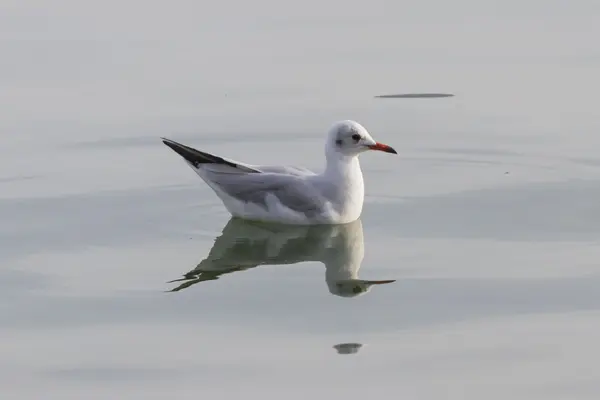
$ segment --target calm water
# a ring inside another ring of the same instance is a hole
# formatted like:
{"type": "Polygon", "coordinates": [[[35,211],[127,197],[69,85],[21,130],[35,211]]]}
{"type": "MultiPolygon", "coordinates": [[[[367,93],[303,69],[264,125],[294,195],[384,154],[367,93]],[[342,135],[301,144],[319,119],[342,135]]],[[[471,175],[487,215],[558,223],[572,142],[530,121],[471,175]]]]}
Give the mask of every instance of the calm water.
{"type": "Polygon", "coordinates": [[[409,2],[405,3],[321,1],[284,4],[272,1],[218,3],[174,1],[157,5],[139,1],[7,1],[0,3],[0,135],[0,389],[6,399],[165,399],[261,397],[267,399],[345,398],[462,399],[597,399],[600,389],[598,334],[600,327],[600,115],[598,111],[600,7],[599,1],[409,2]],[[375,138],[398,149],[400,155],[368,154],[360,156],[368,191],[361,221],[345,227],[287,228],[232,221],[217,198],[158,137],[164,136],[225,156],[254,163],[285,163],[322,168],[324,131],[337,119],[361,121],[375,138]],[[453,93],[455,97],[422,99],[375,99],[375,95],[418,92],[453,93]]]}

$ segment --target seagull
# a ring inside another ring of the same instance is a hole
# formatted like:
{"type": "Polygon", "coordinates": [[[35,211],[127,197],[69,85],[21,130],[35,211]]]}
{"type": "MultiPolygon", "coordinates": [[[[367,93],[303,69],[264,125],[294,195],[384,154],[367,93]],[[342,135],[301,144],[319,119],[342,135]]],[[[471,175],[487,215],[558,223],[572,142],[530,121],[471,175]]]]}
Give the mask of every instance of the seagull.
{"type": "Polygon", "coordinates": [[[365,151],[374,150],[397,154],[396,150],[389,146],[375,141],[364,126],[355,121],[346,120],[333,123],[327,134],[325,146],[325,169],[319,174],[305,168],[293,166],[255,165],[240,162],[197,150],[166,138],[161,138],[163,143],[180,155],[185,161],[216,194],[232,216],[244,219],[297,225],[344,224],[357,220],[361,216],[364,199],[364,184],[358,156],[365,151]]]}
{"type": "Polygon", "coordinates": [[[250,221],[234,217],[230,219],[214,242],[213,246],[208,255],[192,270],[183,275],[183,278],[173,280],[168,283],[181,282],[171,292],[179,291],[201,282],[216,280],[224,275],[249,270],[263,266],[286,265],[309,262],[319,262],[325,264],[325,282],[330,293],[336,296],[350,298],[360,296],[369,292],[372,287],[395,282],[395,280],[365,280],[359,278],[359,271],[364,258],[364,237],[361,219],[346,224],[312,225],[306,226],[250,221]]]}

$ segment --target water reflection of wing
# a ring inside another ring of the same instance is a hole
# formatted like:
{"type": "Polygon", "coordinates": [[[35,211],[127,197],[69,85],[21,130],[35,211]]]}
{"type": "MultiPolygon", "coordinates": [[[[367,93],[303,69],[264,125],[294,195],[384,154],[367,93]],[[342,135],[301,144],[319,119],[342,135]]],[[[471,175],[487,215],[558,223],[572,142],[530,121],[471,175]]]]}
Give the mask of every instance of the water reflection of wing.
{"type": "Polygon", "coordinates": [[[262,265],[280,265],[311,261],[321,261],[323,251],[332,245],[330,239],[335,226],[302,226],[264,223],[249,221],[237,218],[231,218],[224,228],[221,235],[217,237],[214,244],[207,257],[199,263],[197,267],[187,273],[180,279],[170,282],[185,282],[170,291],[178,291],[200,282],[217,279],[222,275],[238,271],[242,271],[262,265]]]}
{"type": "Polygon", "coordinates": [[[229,269],[223,269],[219,271],[199,271],[195,269],[185,274],[183,278],[178,279],[170,281],[167,283],[182,282],[183,283],[169,291],[176,292],[187,288],[193,285],[201,282],[213,280],[217,280],[222,275],[238,271],[242,271],[252,267],[233,267],[229,269]]]}

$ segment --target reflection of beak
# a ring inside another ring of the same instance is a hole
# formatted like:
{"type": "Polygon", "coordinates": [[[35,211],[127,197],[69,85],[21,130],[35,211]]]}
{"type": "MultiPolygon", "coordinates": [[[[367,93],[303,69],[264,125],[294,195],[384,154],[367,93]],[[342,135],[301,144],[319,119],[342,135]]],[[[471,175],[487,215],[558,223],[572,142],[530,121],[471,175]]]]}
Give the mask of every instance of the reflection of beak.
{"type": "Polygon", "coordinates": [[[396,150],[389,146],[378,142],[377,142],[373,145],[369,145],[368,147],[372,150],[376,150],[385,152],[390,153],[397,154],[396,150]]]}
{"type": "Polygon", "coordinates": [[[397,280],[368,280],[363,282],[366,284],[369,285],[376,285],[392,283],[396,281],[397,280]]]}

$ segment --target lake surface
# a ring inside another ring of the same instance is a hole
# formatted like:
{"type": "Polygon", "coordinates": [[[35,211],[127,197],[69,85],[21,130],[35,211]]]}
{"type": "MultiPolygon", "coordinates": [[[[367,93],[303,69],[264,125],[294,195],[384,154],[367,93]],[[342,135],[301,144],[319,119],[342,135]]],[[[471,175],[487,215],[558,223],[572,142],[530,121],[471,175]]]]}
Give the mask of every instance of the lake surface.
{"type": "Polygon", "coordinates": [[[130,0],[97,2],[8,0],[0,3],[0,87],[0,389],[6,399],[176,399],[260,397],[266,399],[344,398],[463,399],[597,399],[600,389],[598,333],[600,329],[600,154],[599,69],[600,3],[596,1],[414,2],[309,2],[284,4],[272,1],[215,3],[180,1],[158,4],[130,0]],[[321,169],[325,132],[335,120],[359,120],[377,140],[393,146],[400,155],[364,154],[360,157],[367,188],[362,219],[346,227],[277,229],[231,219],[217,197],[159,138],[164,136],[216,154],[253,163],[285,163],[321,169]],[[380,99],[377,94],[454,93],[448,98],[380,99]],[[373,286],[368,281],[396,281],[373,286]]]}

